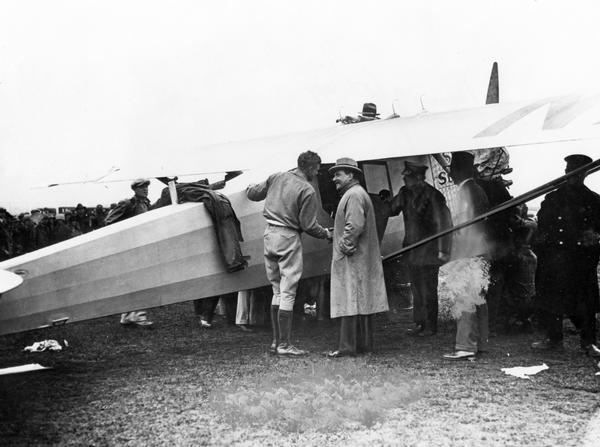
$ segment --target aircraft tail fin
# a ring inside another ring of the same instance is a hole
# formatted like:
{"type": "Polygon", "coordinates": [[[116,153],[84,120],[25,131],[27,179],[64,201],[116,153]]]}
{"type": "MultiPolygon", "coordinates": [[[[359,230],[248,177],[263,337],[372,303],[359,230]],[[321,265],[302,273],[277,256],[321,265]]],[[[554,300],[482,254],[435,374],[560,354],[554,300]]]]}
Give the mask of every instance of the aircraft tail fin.
{"type": "Polygon", "coordinates": [[[499,103],[499,91],[498,68],[498,63],[494,61],[491,73],[487,93],[486,104],[494,104],[499,103]]]}

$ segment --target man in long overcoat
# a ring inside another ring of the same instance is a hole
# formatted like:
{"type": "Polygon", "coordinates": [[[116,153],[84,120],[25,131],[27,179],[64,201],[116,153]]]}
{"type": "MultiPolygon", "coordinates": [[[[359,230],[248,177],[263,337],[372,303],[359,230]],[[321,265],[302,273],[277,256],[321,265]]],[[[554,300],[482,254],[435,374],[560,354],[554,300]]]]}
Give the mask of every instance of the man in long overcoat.
{"type": "MultiPolygon", "coordinates": [[[[600,254],[600,196],[584,185],[585,174],[572,176],[566,184],[546,196],[538,213],[538,242],[535,247],[538,259],[536,304],[540,311],[541,321],[547,336],[545,340],[533,343],[532,349],[549,349],[562,347],[563,334],[562,329],[563,316],[567,315],[580,330],[580,344],[587,354],[596,357],[600,356],[600,351],[596,344],[596,320],[595,315],[600,309],[597,270],[600,254]]],[[[566,174],[593,161],[589,156],[574,154],[566,157],[566,174]]]]}
{"type": "Polygon", "coordinates": [[[327,353],[331,357],[342,357],[372,350],[373,344],[372,314],[389,310],[384,280],[382,264],[373,205],[367,193],[359,183],[358,176],[362,173],[355,160],[341,157],[329,171],[333,176],[333,180],[341,196],[335,216],[333,236],[333,252],[331,274],[331,318],[341,318],[338,350],[327,353]]]}
{"type": "MultiPolygon", "coordinates": [[[[425,173],[428,167],[417,163],[406,161],[403,173],[405,184],[394,198],[391,205],[391,215],[397,215],[402,211],[404,220],[405,232],[403,246],[406,247],[452,226],[452,219],[443,194],[425,182],[425,173]]],[[[452,235],[451,234],[409,251],[408,260],[413,300],[413,316],[415,327],[409,333],[425,336],[434,335],[437,331],[438,307],[438,277],[440,265],[449,260],[452,241],[452,235]]]]}

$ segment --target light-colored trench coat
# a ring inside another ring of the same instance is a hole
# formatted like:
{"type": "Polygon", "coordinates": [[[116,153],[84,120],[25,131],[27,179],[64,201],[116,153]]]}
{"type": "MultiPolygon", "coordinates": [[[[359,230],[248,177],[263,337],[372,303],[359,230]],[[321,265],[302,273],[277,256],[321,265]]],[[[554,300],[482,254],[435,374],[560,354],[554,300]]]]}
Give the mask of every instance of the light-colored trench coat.
{"type": "Polygon", "coordinates": [[[359,184],[350,187],[343,195],[337,209],[334,225],[333,240],[333,253],[331,273],[331,318],[346,316],[365,315],[388,311],[388,304],[373,205],[367,193],[359,184]]]}

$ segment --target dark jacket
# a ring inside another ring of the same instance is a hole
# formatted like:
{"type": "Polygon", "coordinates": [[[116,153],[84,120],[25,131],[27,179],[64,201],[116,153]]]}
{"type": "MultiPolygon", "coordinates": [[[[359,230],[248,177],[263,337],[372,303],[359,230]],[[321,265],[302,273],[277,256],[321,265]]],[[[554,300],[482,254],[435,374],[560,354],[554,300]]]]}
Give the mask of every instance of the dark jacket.
{"type": "MultiPolygon", "coordinates": [[[[487,229],[490,240],[493,244],[493,258],[498,259],[504,258],[515,253],[514,230],[523,223],[519,215],[519,210],[516,206],[490,217],[487,221],[487,229]]],[[[484,191],[488,199],[490,210],[513,198],[501,178],[497,178],[490,180],[485,180],[477,179],[476,182],[484,191]]]]}
{"type": "MultiPolygon", "coordinates": [[[[246,268],[247,262],[242,255],[240,244],[243,240],[240,223],[227,197],[220,193],[213,191],[211,187],[204,182],[194,182],[176,184],[176,189],[179,203],[190,202],[202,202],[212,218],[218,241],[227,271],[232,272],[246,268]]],[[[168,187],[161,192],[161,196],[152,207],[154,209],[172,204],[168,187]]]]}
{"type": "Polygon", "coordinates": [[[146,212],[150,209],[150,201],[146,198],[135,196],[131,198],[123,200],[113,209],[107,214],[105,222],[108,225],[134,216],[146,212]]]}
{"type": "MultiPolygon", "coordinates": [[[[393,199],[391,207],[391,215],[397,215],[402,211],[404,220],[405,232],[403,246],[406,247],[452,226],[452,219],[443,194],[427,183],[411,187],[402,187],[397,195],[393,199]]],[[[441,263],[438,257],[439,251],[450,255],[452,246],[452,235],[450,234],[410,251],[408,261],[412,265],[437,265],[441,263]]]]}
{"type": "Polygon", "coordinates": [[[552,313],[574,315],[594,313],[600,310],[599,303],[597,268],[600,255],[600,247],[593,235],[600,233],[600,196],[583,185],[565,185],[546,196],[538,213],[538,233],[535,249],[538,260],[538,268],[536,277],[537,289],[537,302],[539,307],[552,313]]]}

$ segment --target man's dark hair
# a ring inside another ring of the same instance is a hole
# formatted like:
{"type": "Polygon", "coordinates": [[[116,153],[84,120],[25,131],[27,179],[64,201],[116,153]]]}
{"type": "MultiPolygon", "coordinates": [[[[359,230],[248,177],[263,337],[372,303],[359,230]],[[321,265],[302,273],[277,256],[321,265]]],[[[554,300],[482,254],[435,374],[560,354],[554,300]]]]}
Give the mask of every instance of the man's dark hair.
{"type": "Polygon", "coordinates": [[[298,167],[303,171],[309,168],[320,164],[321,160],[320,156],[316,153],[312,151],[307,151],[300,154],[298,158],[297,163],[298,167]]]}

